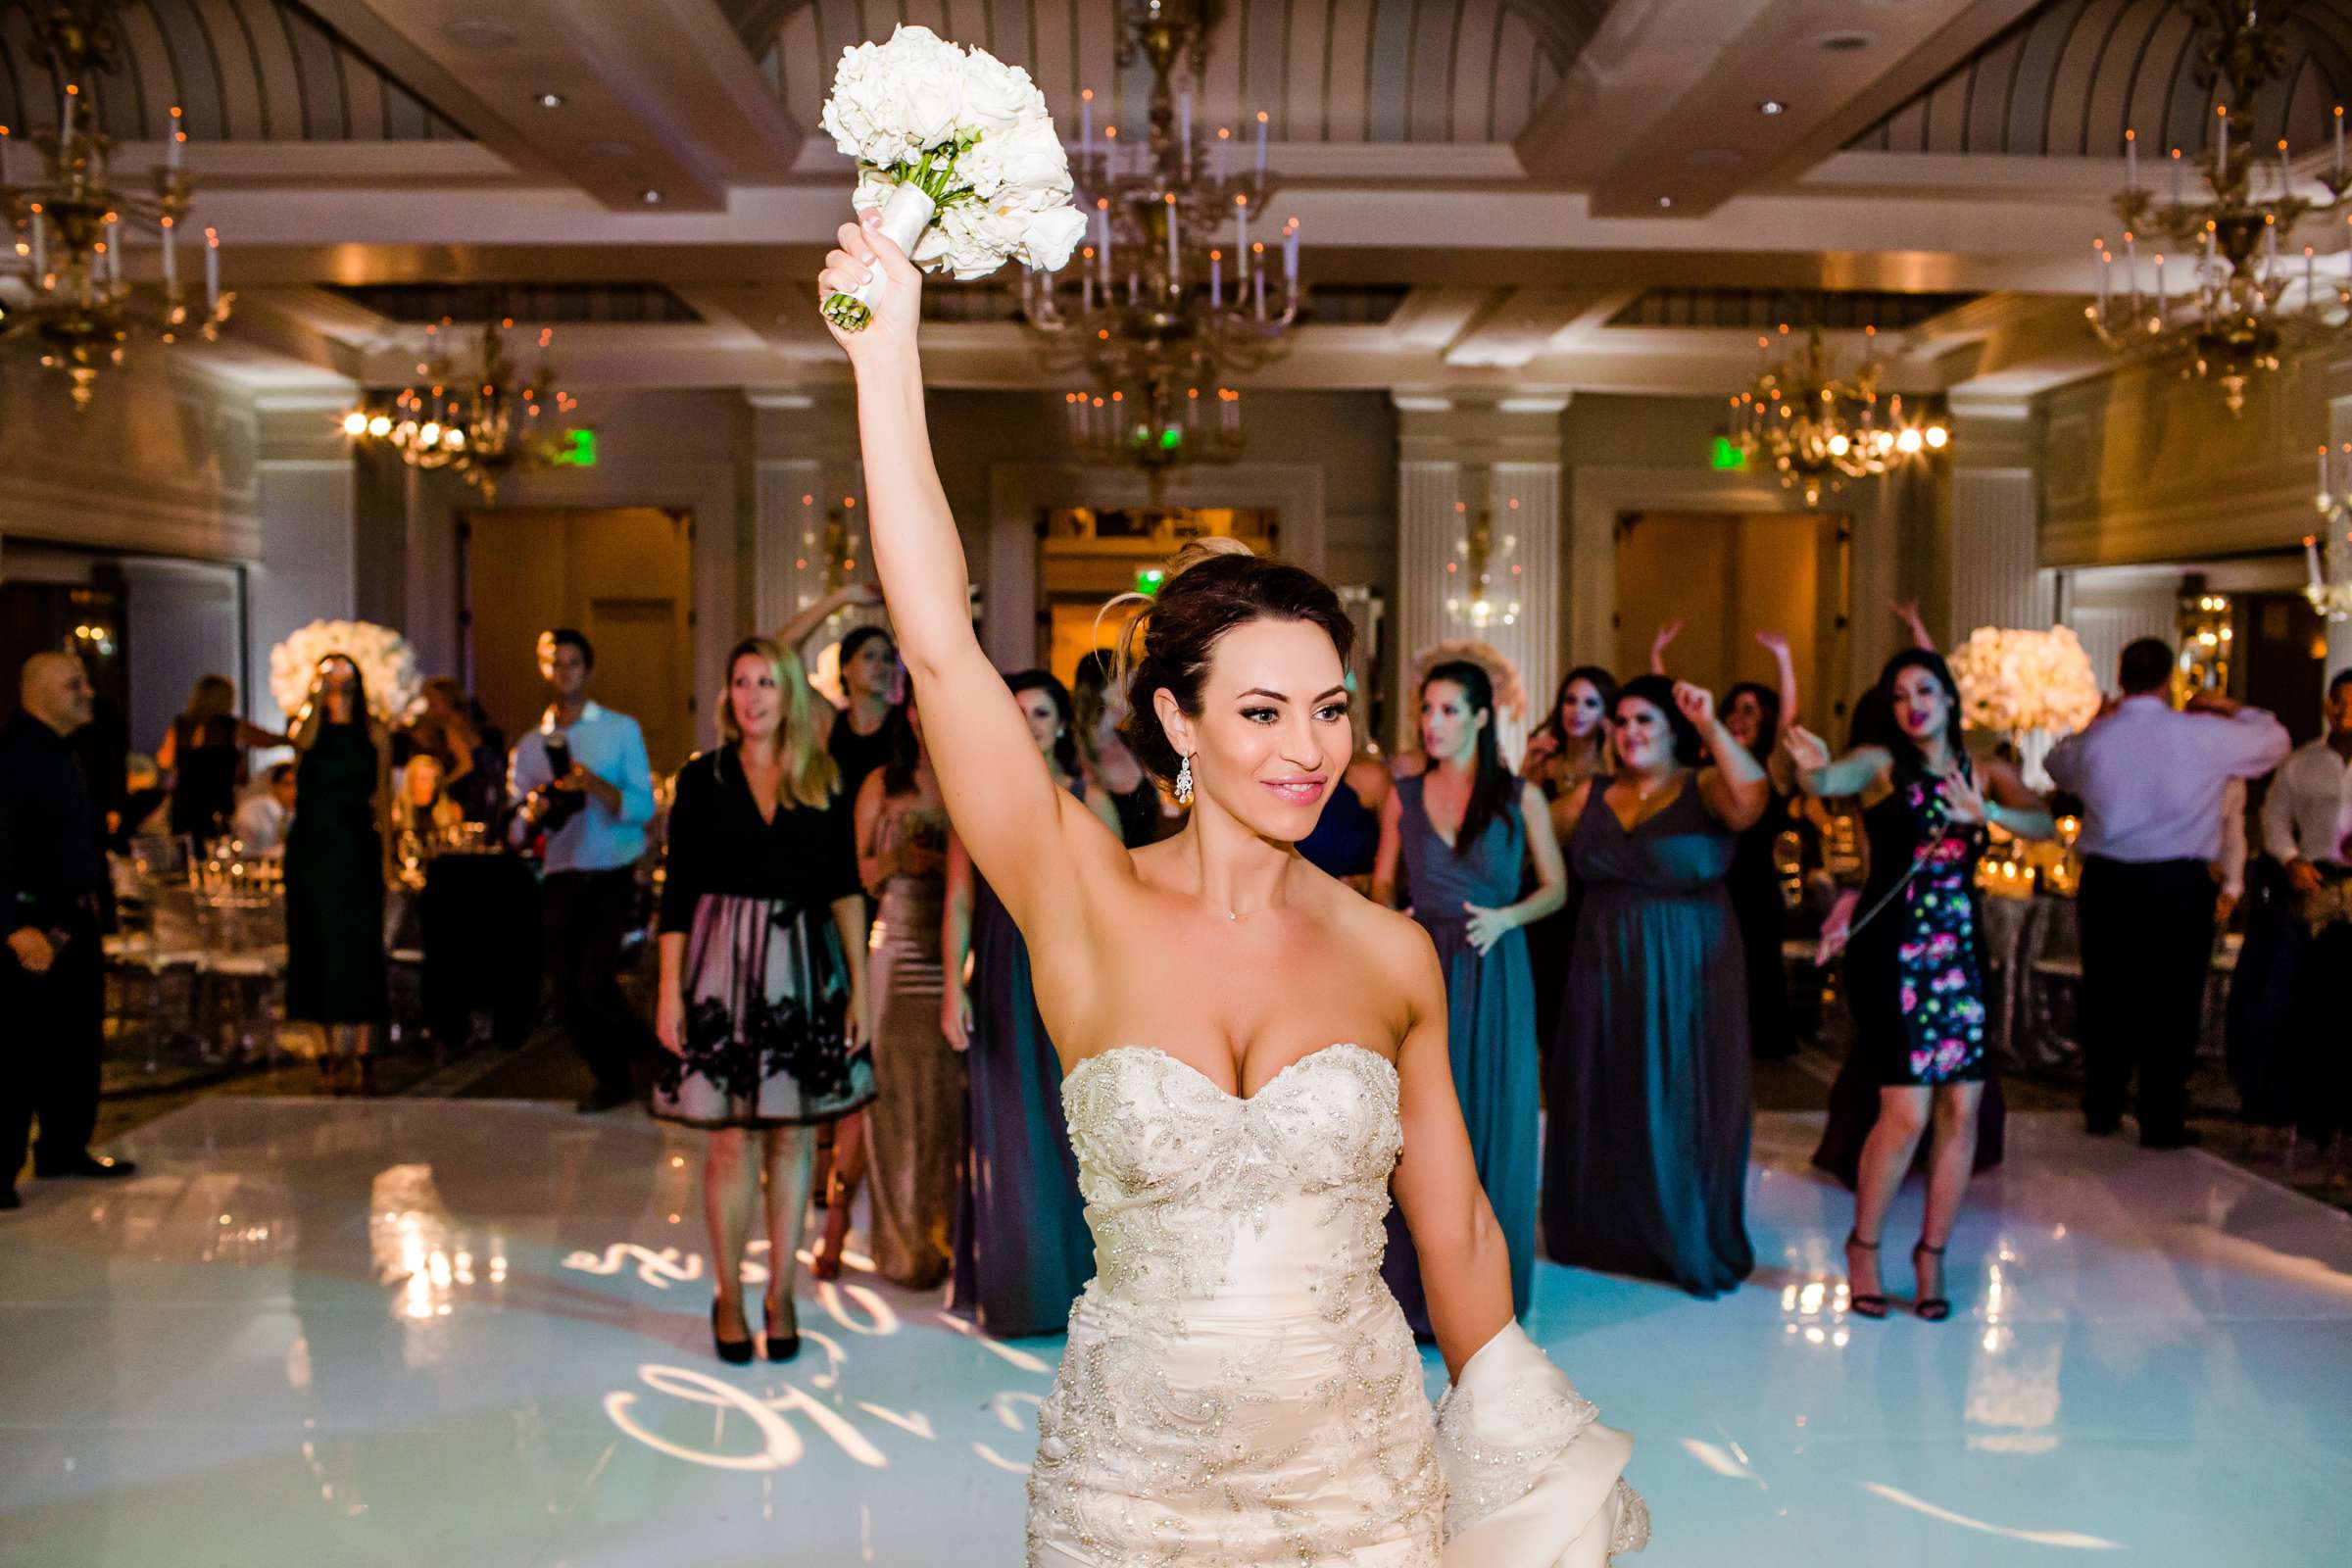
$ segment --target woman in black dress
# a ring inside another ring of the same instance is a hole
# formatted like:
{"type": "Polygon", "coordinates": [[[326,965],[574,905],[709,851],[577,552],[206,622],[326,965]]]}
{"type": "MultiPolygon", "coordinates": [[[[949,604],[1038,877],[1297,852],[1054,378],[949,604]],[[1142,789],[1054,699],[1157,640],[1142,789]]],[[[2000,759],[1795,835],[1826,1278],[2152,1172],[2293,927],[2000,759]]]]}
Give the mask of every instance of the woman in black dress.
{"type": "Polygon", "coordinates": [[[1120,738],[1118,728],[1127,715],[1107,696],[1112,684],[1112,656],[1107,650],[1095,650],[1080,658],[1069,692],[1073,710],[1072,728],[1084,773],[1094,788],[1107,795],[1115,808],[1122,841],[1132,850],[1160,838],[1166,819],[1157,786],[1120,738]]]}
{"type": "Polygon", "coordinates": [[[389,810],[384,730],[369,711],[361,672],[348,657],[333,653],[320,661],[310,697],[294,720],[292,742],[300,755],[295,781],[300,805],[288,832],[283,869],[288,931],[287,1011],[290,1018],[324,1025],[328,1044],[318,1062],[322,1088],[343,1093],[345,1061],[354,1062],[359,1092],[373,1094],[372,1030],[389,1010],[383,948],[386,822],[389,810]]]}
{"type": "Polygon", "coordinates": [[[768,1267],[764,1316],[768,1359],[789,1361],[800,1348],[791,1290],[813,1172],[813,1127],[857,1110],[874,1098],[865,989],[865,918],[849,804],[838,792],[839,769],[818,736],[812,693],[797,660],[769,638],[751,638],[733,649],[718,715],[722,745],[692,760],[676,776],[660,921],[657,1035],[668,1054],[659,1065],[651,1112],[659,1117],[710,1130],[702,1180],[713,1273],[712,1334],[718,1356],[738,1364],[752,1360],[754,1339],[740,1292],[755,1194],[764,1184],[768,1267]]]}
{"type": "Polygon", "coordinates": [[[1785,1059],[1796,1051],[1784,956],[1788,913],[1775,853],[1782,835],[1790,825],[1789,806],[1794,789],[1785,781],[1786,764],[1774,764],[1784,728],[1796,717],[1797,689],[1789,644],[1784,634],[1758,632],[1755,639],[1773,655],[1781,674],[1777,688],[1745,681],[1733,685],[1726,695],[1722,716],[1728,731],[1765,766],[1772,791],[1762,818],[1739,836],[1727,884],[1740,924],[1749,995],[1749,1036],[1752,1054],[1759,1060],[1785,1059]]]}
{"type": "MultiPolygon", "coordinates": [[[[1564,803],[1583,783],[1610,769],[1609,716],[1619,685],[1612,673],[1595,665],[1572,667],[1559,684],[1549,717],[1531,734],[1519,776],[1540,786],[1552,810],[1551,830],[1565,857],[1569,823],[1563,819],[1564,803]]],[[[1548,1064],[1556,1047],[1581,898],[1571,865],[1567,901],[1559,910],[1526,927],[1530,963],[1536,989],[1540,1061],[1548,1064]]]]}
{"type": "Polygon", "coordinates": [[[170,776],[170,830],[173,835],[207,839],[228,831],[239,788],[245,781],[247,749],[286,745],[289,737],[259,728],[235,713],[236,687],[229,677],[209,673],[196,680],[186,711],[176,717],[156,750],[157,767],[170,776]]]}
{"type": "Polygon", "coordinates": [[[1803,790],[1814,796],[1859,795],[1863,801],[1872,868],[1845,947],[1844,983],[1858,1032],[1854,1052],[1878,1077],[1881,1106],[1860,1159],[1854,1222],[1846,1242],[1851,1308],[1860,1317],[1883,1318],[1889,1307],[1879,1265],[1880,1232],[1920,1139],[1933,1125],[1926,1211],[1913,1258],[1918,1281],[1914,1310],[1923,1320],[1939,1321],[1951,1314],[1942,1262],[1976,1152],[1977,1121],[1986,1068],[1984,924],[1974,877],[1987,823],[2027,840],[2054,836],[2051,814],[2011,764],[1994,758],[1975,764],[1963,747],[1957,686],[1940,655],[1913,648],[1889,660],[1879,683],[1891,699],[1895,728],[1883,744],[1863,745],[1833,761],[1825,743],[1800,726],[1791,726],[1784,743],[1803,790]]]}

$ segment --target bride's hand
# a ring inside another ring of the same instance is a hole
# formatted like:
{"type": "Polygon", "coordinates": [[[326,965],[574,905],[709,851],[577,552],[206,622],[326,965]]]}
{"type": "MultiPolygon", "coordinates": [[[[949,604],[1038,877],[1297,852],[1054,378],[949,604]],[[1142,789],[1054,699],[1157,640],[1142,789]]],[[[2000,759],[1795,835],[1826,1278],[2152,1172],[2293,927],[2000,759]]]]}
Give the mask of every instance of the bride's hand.
{"type": "Polygon", "coordinates": [[[829,253],[817,280],[817,305],[836,293],[851,293],[878,275],[884,282],[870,300],[871,319],[859,332],[846,332],[826,321],[827,328],[857,366],[882,355],[913,348],[919,318],[922,276],[896,244],[880,232],[881,212],[869,208],[856,222],[842,224],[837,233],[838,247],[829,253]]]}

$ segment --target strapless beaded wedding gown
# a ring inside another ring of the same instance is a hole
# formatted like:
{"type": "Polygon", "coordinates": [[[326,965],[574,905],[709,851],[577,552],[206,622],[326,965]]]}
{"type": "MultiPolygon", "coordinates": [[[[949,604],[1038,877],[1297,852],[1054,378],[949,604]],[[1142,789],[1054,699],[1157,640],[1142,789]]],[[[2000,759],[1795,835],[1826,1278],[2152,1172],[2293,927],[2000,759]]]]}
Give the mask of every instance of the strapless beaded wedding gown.
{"type": "Polygon", "coordinates": [[[1423,1394],[1422,1363],[1400,1310],[1380,1278],[1390,1176],[1401,1148],[1396,1071],[1382,1055],[1352,1045],[1334,1045],[1293,1063],[1247,1100],[1235,1097],[1181,1060],[1150,1047],[1123,1047],[1084,1060],[1064,1078],[1062,1097],[1096,1248],[1097,1275],[1073,1308],[1061,1370],[1040,1412],[1040,1444],[1029,1488],[1028,1555],[1031,1568],[1248,1568],[1272,1563],[1375,1568],[1594,1568],[1647,1541],[1647,1510],[1620,1476],[1632,1442],[1608,1428],[1514,1324],[1475,1355],[1437,1411],[1423,1394]]]}

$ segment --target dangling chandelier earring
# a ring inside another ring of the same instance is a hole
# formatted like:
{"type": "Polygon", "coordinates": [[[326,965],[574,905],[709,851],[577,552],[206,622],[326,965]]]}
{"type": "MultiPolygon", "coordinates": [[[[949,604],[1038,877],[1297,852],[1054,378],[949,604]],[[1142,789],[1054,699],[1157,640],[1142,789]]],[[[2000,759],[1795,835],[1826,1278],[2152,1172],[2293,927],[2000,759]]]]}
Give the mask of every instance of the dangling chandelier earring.
{"type": "Polygon", "coordinates": [[[1183,759],[1174,786],[1174,797],[1179,805],[1188,807],[1192,804],[1195,793],[1190,754],[1183,759]]]}

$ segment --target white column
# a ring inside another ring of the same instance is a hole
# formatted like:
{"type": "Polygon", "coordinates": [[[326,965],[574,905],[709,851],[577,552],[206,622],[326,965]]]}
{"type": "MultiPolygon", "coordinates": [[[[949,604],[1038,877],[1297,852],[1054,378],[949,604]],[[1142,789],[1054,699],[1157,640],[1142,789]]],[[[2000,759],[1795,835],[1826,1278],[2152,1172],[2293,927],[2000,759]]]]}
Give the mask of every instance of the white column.
{"type": "Polygon", "coordinates": [[[1445,568],[1453,556],[1463,519],[1455,509],[1462,496],[1461,465],[1442,462],[1406,462],[1400,465],[1396,632],[1400,676],[1409,686],[1396,693],[1395,734],[1382,740],[1399,750],[1411,749],[1417,714],[1417,694],[1409,688],[1414,660],[1422,649],[1455,634],[1448,626],[1444,602],[1455,587],[1445,568]]]}
{"type": "Polygon", "coordinates": [[[2053,612],[2051,574],[2038,567],[2038,478],[2032,468],[1959,468],[1953,473],[1951,593],[1947,637],[1955,646],[1978,627],[2034,628],[2049,626],[2053,612]]]}

